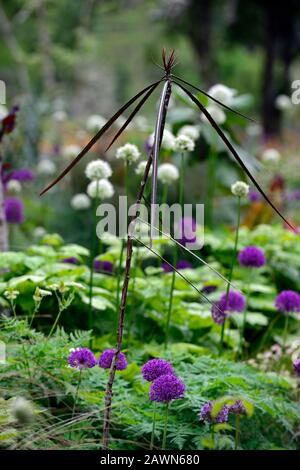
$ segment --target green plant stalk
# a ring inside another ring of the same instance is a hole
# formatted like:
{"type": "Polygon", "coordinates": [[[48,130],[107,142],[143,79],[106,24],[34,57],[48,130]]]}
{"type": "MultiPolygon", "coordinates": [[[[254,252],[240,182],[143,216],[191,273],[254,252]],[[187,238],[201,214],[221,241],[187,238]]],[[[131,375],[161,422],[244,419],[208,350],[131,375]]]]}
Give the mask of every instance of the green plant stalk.
{"type": "Polygon", "coordinates": [[[76,406],[77,401],[78,397],[79,390],[82,378],[82,369],[80,369],[78,382],[77,385],[76,391],[74,399],[73,407],[72,412],[72,420],[74,417],[76,406]]]}
{"type": "Polygon", "coordinates": [[[56,318],[49,333],[48,338],[52,335],[57,325],[60,318],[61,314],[64,309],[60,309],[56,318]]]}
{"type": "Polygon", "coordinates": [[[235,441],[235,450],[237,450],[240,444],[240,415],[237,414],[236,417],[236,424],[235,441]]]}
{"type": "Polygon", "coordinates": [[[136,252],[136,263],[133,272],[133,282],[131,294],[132,296],[132,301],[130,311],[129,321],[128,330],[127,344],[128,348],[130,346],[131,338],[133,335],[132,328],[135,322],[135,316],[136,318],[135,309],[135,296],[136,278],[137,268],[138,270],[140,264],[139,251],[139,247],[137,247],[136,252]]]}
{"type": "Polygon", "coordinates": [[[164,450],[166,449],[166,445],[167,429],[168,420],[169,412],[170,402],[167,402],[166,405],[165,409],[164,424],[163,436],[162,445],[162,450],[164,450]]]}
{"type": "Polygon", "coordinates": [[[37,312],[38,312],[41,302],[38,302],[35,307],[30,321],[29,326],[31,328],[33,322],[37,312]]]}
{"type": "Polygon", "coordinates": [[[243,313],[243,319],[242,326],[240,331],[239,350],[239,355],[242,356],[243,350],[243,344],[246,326],[249,301],[250,293],[250,286],[253,281],[254,268],[253,270],[252,268],[249,275],[248,290],[247,288],[246,300],[246,304],[245,309],[243,313]]]}
{"type": "Polygon", "coordinates": [[[207,177],[207,181],[209,181],[209,185],[207,195],[206,205],[208,210],[207,209],[207,214],[206,219],[208,227],[211,228],[213,224],[213,206],[215,190],[216,171],[217,165],[217,156],[216,152],[213,147],[211,147],[208,159],[207,177]]]}
{"type": "Polygon", "coordinates": [[[281,315],[279,311],[276,316],[271,320],[262,338],[258,348],[258,353],[262,350],[268,338],[269,334],[269,333],[275,325],[275,324],[278,320],[281,315]]]}
{"type": "MultiPolygon", "coordinates": [[[[226,298],[227,300],[229,295],[230,289],[230,284],[232,280],[233,273],[235,262],[236,262],[237,250],[239,235],[240,220],[241,212],[241,199],[242,198],[238,197],[237,216],[237,223],[235,237],[234,249],[233,250],[232,257],[229,274],[228,275],[228,280],[226,292],[226,298]]],[[[224,338],[225,331],[226,317],[225,318],[224,323],[223,323],[221,331],[220,348],[220,355],[223,352],[224,338]]],[[[227,301],[226,299],[226,303],[227,305],[227,301]]]]}
{"type": "Polygon", "coordinates": [[[285,353],[286,346],[287,342],[287,335],[288,331],[289,317],[288,313],[285,313],[284,329],[283,334],[283,352],[285,353]]]}
{"type": "Polygon", "coordinates": [[[10,302],[10,306],[13,314],[13,316],[16,320],[17,317],[16,314],[16,310],[15,303],[12,299],[10,302]]]}
{"type": "MultiPolygon", "coordinates": [[[[118,312],[120,307],[120,296],[121,278],[122,264],[123,256],[125,248],[125,242],[122,238],[122,242],[120,254],[118,262],[117,275],[117,279],[116,300],[116,312],[118,312]]],[[[127,202],[128,202],[129,188],[128,174],[129,166],[128,162],[126,162],[125,173],[125,186],[127,202]]]]}
{"type": "Polygon", "coordinates": [[[97,218],[96,214],[99,201],[98,194],[98,190],[97,192],[93,209],[94,209],[92,225],[91,250],[90,248],[90,267],[89,290],[89,299],[88,322],[88,327],[90,331],[93,326],[93,314],[92,303],[93,289],[94,267],[94,260],[96,253],[96,232],[97,218]]]}
{"type": "Polygon", "coordinates": [[[215,448],[215,437],[214,424],[212,424],[211,427],[211,436],[213,448],[215,448]]]}
{"type": "Polygon", "coordinates": [[[150,450],[152,450],[154,445],[155,432],[156,422],[156,403],[154,400],[153,405],[153,418],[152,429],[150,445],[150,450]]]}

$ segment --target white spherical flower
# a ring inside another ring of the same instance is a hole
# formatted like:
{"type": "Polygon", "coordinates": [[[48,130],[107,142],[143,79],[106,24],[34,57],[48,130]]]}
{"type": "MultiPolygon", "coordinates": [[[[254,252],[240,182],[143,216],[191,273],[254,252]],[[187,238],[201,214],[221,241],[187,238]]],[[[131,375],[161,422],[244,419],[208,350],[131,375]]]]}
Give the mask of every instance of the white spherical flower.
{"type": "Polygon", "coordinates": [[[67,116],[66,112],[62,110],[56,110],[58,111],[54,111],[52,115],[53,120],[57,122],[62,122],[66,120],[67,116]]]}
{"type": "Polygon", "coordinates": [[[212,97],[226,105],[230,105],[234,96],[236,95],[236,90],[230,88],[222,84],[217,84],[213,86],[208,90],[208,94],[212,96],[212,97]]]}
{"type": "Polygon", "coordinates": [[[281,156],[278,150],[274,148],[269,148],[265,150],[264,151],[261,157],[263,162],[268,164],[269,163],[273,163],[275,164],[279,162],[281,158],[281,156]]]}
{"type": "Polygon", "coordinates": [[[158,180],[162,182],[164,184],[170,184],[175,181],[179,178],[179,172],[176,166],[170,163],[162,163],[158,168],[157,172],[157,176],[158,180]]]}
{"type": "Polygon", "coordinates": [[[191,152],[194,150],[195,146],[195,142],[191,138],[186,135],[182,134],[181,134],[177,136],[175,140],[175,150],[179,152],[191,152]]]}
{"type": "MultiPolygon", "coordinates": [[[[175,146],[175,137],[172,132],[167,129],[164,129],[163,137],[161,147],[167,150],[174,150],[175,146]]],[[[154,134],[155,133],[151,134],[148,140],[148,144],[151,148],[153,146],[154,142],[154,134]]]]}
{"type": "Polygon", "coordinates": [[[46,234],[47,233],[45,228],[41,226],[37,226],[34,230],[33,234],[36,239],[38,239],[44,237],[46,234]]]}
{"type": "Polygon", "coordinates": [[[184,135],[189,137],[194,141],[195,141],[199,138],[200,134],[200,129],[196,126],[190,125],[186,125],[179,129],[178,134],[179,135],[184,135]]]}
{"type": "Polygon", "coordinates": [[[103,117],[99,115],[92,115],[87,119],[86,126],[87,130],[90,132],[96,132],[100,130],[106,123],[106,119],[103,117]]]}
{"type": "Polygon", "coordinates": [[[26,399],[22,397],[16,397],[13,402],[11,406],[11,413],[14,419],[18,421],[20,424],[24,425],[29,423],[33,421],[35,412],[34,409],[32,402],[31,402],[26,399]]]}
{"type": "Polygon", "coordinates": [[[102,199],[111,198],[114,194],[114,190],[113,186],[109,181],[105,179],[100,179],[102,180],[95,180],[90,183],[89,184],[87,188],[87,194],[92,198],[98,198],[102,200],[102,199]]]}
{"type": "Polygon", "coordinates": [[[2,119],[8,115],[8,110],[6,106],[0,104],[0,119],[2,119]]]}
{"type": "Polygon", "coordinates": [[[275,104],[276,108],[283,111],[286,110],[290,109],[292,106],[291,98],[289,96],[282,94],[283,95],[279,95],[276,97],[275,104]]]}
{"type": "Polygon", "coordinates": [[[89,180],[103,179],[102,178],[106,179],[112,176],[112,170],[109,164],[102,160],[98,159],[92,161],[88,163],[85,170],[85,174],[89,180]]]}
{"type": "MultiPolygon", "coordinates": [[[[147,160],[146,160],[139,162],[135,170],[135,173],[140,176],[143,176],[144,174],[145,169],[147,164],[147,160]]],[[[149,170],[149,177],[152,173],[152,164],[149,170]]]]}
{"type": "Polygon", "coordinates": [[[18,180],[12,179],[8,181],[6,187],[7,192],[8,192],[11,194],[18,194],[20,193],[22,189],[22,185],[21,184],[18,180]]]}
{"type": "Polygon", "coordinates": [[[248,195],[249,191],[249,185],[242,181],[238,181],[233,184],[232,183],[231,190],[232,194],[239,197],[245,197],[248,195]]]}
{"type": "Polygon", "coordinates": [[[75,195],[72,198],[70,203],[72,208],[75,210],[85,210],[89,208],[91,204],[91,202],[88,196],[84,193],[79,193],[75,195]]]}
{"type": "Polygon", "coordinates": [[[139,159],[140,155],[140,153],[137,146],[133,144],[128,143],[123,146],[118,148],[116,152],[116,158],[119,159],[123,160],[130,164],[131,163],[135,162],[139,159]]]}
{"type": "Polygon", "coordinates": [[[62,156],[67,160],[71,160],[77,156],[80,153],[81,149],[78,145],[73,145],[67,145],[63,147],[62,152],[62,156]]]}
{"type": "MultiPolygon", "coordinates": [[[[222,124],[226,121],[226,115],[224,111],[217,105],[212,105],[214,104],[207,106],[206,109],[217,124],[221,125],[222,124]]],[[[201,115],[201,120],[204,122],[209,122],[204,114],[201,115]]]]}
{"type": "Polygon", "coordinates": [[[54,162],[52,160],[48,159],[44,159],[40,161],[37,166],[37,170],[38,174],[45,176],[50,176],[56,173],[56,166],[54,162]]]}

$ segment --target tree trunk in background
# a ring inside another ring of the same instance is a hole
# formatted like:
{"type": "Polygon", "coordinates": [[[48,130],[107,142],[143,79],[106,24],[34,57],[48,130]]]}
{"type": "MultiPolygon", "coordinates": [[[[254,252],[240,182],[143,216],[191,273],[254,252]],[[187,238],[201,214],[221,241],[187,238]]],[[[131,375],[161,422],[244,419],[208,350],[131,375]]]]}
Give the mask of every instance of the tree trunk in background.
{"type": "MultiPolygon", "coordinates": [[[[8,249],[8,232],[7,225],[4,208],[4,193],[3,188],[2,179],[0,179],[0,250],[1,252],[9,250],[8,249]]],[[[0,176],[2,173],[2,158],[0,153],[0,176]]]]}
{"type": "Polygon", "coordinates": [[[54,66],[51,55],[51,49],[52,47],[49,29],[49,22],[47,12],[47,7],[44,0],[41,0],[37,11],[38,15],[38,27],[40,48],[42,56],[42,72],[44,84],[45,89],[50,96],[53,94],[56,85],[55,72],[54,66]]]}

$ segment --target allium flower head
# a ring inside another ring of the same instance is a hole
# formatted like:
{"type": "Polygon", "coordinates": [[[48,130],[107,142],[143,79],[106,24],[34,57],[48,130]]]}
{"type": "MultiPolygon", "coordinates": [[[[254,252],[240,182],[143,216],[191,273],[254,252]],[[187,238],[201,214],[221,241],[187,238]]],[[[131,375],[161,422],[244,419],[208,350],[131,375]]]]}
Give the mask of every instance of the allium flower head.
{"type": "MultiPolygon", "coordinates": [[[[99,367],[106,369],[109,369],[111,366],[113,358],[115,353],[115,349],[108,349],[104,351],[103,351],[99,359],[99,367]]],[[[125,370],[127,367],[127,361],[126,357],[124,353],[120,352],[118,358],[116,370],[125,370]]]]}
{"type": "Polygon", "coordinates": [[[294,369],[298,377],[299,376],[300,378],[300,359],[295,359],[293,363],[294,369]]]}
{"type": "Polygon", "coordinates": [[[61,261],[64,263],[71,264],[75,265],[78,264],[78,259],[75,257],[67,257],[69,258],[65,258],[61,261]]]}
{"type": "Polygon", "coordinates": [[[164,184],[171,184],[179,178],[179,172],[176,166],[170,163],[164,163],[158,166],[157,175],[158,180],[162,182],[164,184]]]}
{"type": "Polygon", "coordinates": [[[95,272],[103,272],[111,274],[113,270],[113,264],[109,261],[105,260],[103,261],[95,259],[93,264],[95,272]]]}
{"type": "Polygon", "coordinates": [[[200,131],[198,127],[191,125],[184,125],[184,126],[180,128],[178,132],[178,136],[180,135],[184,135],[189,137],[192,141],[196,141],[199,137],[200,135],[200,131]]]}
{"type": "Polygon", "coordinates": [[[112,176],[112,170],[109,164],[102,160],[98,159],[92,161],[87,164],[85,171],[85,174],[89,180],[99,180],[103,178],[106,179],[112,176]]]}
{"type": "Polygon", "coordinates": [[[175,150],[179,152],[191,152],[194,150],[195,146],[195,142],[188,136],[183,134],[180,134],[176,137],[175,142],[175,150]]]}
{"type": "Polygon", "coordinates": [[[275,302],[275,305],[278,310],[285,313],[300,312],[300,296],[297,292],[290,290],[286,290],[281,292],[277,295],[275,302]]]}
{"type": "Polygon", "coordinates": [[[128,143],[123,146],[118,148],[116,152],[116,158],[119,159],[123,160],[128,163],[130,164],[135,162],[139,159],[140,155],[140,152],[137,146],[133,144],[128,143]]]}
{"type": "Polygon", "coordinates": [[[205,421],[211,424],[212,423],[225,423],[228,421],[229,407],[225,404],[214,419],[212,416],[213,401],[209,401],[203,405],[200,411],[200,413],[199,417],[201,421],[205,421]]]}
{"type": "Polygon", "coordinates": [[[280,95],[278,95],[275,100],[275,107],[280,110],[282,111],[290,109],[292,106],[291,98],[289,96],[282,94],[280,95]]]}
{"type": "Polygon", "coordinates": [[[34,177],[32,170],[25,168],[21,169],[18,169],[13,171],[10,176],[11,179],[17,180],[21,182],[32,181],[34,177]]]}
{"type": "Polygon", "coordinates": [[[242,181],[236,181],[233,185],[232,183],[231,190],[232,194],[238,197],[245,197],[248,195],[249,191],[249,185],[245,183],[242,181]]]}
{"type": "Polygon", "coordinates": [[[65,160],[70,160],[74,158],[80,153],[81,149],[78,145],[74,144],[69,144],[71,145],[67,145],[62,148],[62,155],[65,160]]]}
{"type": "Polygon", "coordinates": [[[236,94],[236,90],[228,87],[222,84],[215,84],[209,89],[208,94],[209,94],[214,98],[226,105],[230,105],[232,101],[232,100],[236,94]]]}
{"type": "Polygon", "coordinates": [[[229,411],[234,413],[235,414],[239,415],[244,414],[246,414],[246,409],[243,403],[239,398],[234,404],[229,407],[229,411]]]}
{"type": "MultiPolygon", "coordinates": [[[[174,150],[175,146],[175,137],[171,131],[167,129],[164,129],[164,131],[161,145],[163,146],[161,147],[167,150],[174,150]]],[[[147,141],[146,145],[149,152],[150,151],[154,143],[154,134],[155,133],[151,134],[147,141]]]]}
{"type": "Polygon", "coordinates": [[[152,383],[149,394],[149,398],[151,401],[162,402],[169,402],[176,399],[183,398],[185,390],[185,386],[183,382],[179,378],[173,374],[169,374],[161,375],[152,383]]]}
{"type": "Polygon", "coordinates": [[[75,195],[72,198],[70,203],[72,208],[75,210],[84,210],[88,209],[91,205],[91,202],[88,196],[84,193],[79,193],[75,195]]]}
{"type": "MultiPolygon", "coordinates": [[[[226,120],[226,115],[224,111],[217,105],[213,104],[206,106],[206,109],[217,124],[222,125],[226,120]]],[[[201,120],[204,122],[209,122],[206,117],[205,114],[201,114],[201,120]]]]}
{"type": "Polygon", "coordinates": [[[14,197],[10,197],[5,199],[4,204],[5,214],[7,222],[13,224],[19,224],[23,223],[24,219],[24,209],[22,200],[18,198],[14,197]]]}
{"type": "Polygon", "coordinates": [[[244,311],[246,304],[245,297],[238,292],[234,291],[229,291],[229,294],[225,293],[220,297],[219,301],[213,304],[211,312],[213,320],[218,324],[223,324],[228,313],[238,312],[240,313],[244,311]]]}
{"type": "Polygon", "coordinates": [[[192,263],[187,260],[179,260],[176,264],[176,266],[177,270],[190,269],[192,268],[192,263]]]}
{"type": "Polygon", "coordinates": [[[77,348],[73,350],[72,349],[70,354],[68,357],[68,362],[70,366],[70,367],[75,368],[80,370],[88,368],[91,368],[95,366],[97,362],[95,357],[91,350],[87,348],[77,348]]]}
{"type": "Polygon", "coordinates": [[[255,268],[259,268],[265,265],[266,263],[266,259],[263,250],[255,246],[248,246],[241,250],[238,257],[240,265],[246,267],[255,268]]]}
{"type": "Polygon", "coordinates": [[[114,195],[114,189],[112,184],[106,179],[101,179],[99,180],[94,180],[90,182],[87,188],[87,194],[92,198],[99,198],[100,200],[110,198],[114,195]]]}
{"type": "MultiPolygon", "coordinates": [[[[143,176],[144,174],[145,169],[148,161],[144,160],[140,162],[139,162],[135,170],[135,173],[140,176],[143,176]]],[[[152,165],[149,170],[149,176],[151,176],[152,172],[152,165]]]]}
{"type": "Polygon", "coordinates": [[[261,196],[259,192],[253,189],[252,188],[249,192],[248,197],[249,201],[252,202],[257,202],[261,200],[261,196]]]}
{"type": "Polygon", "coordinates": [[[103,117],[99,115],[92,115],[90,116],[89,116],[86,123],[86,127],[89,132],[96,132],[100,130],[106,123],[106,119],[103,117]]]}
{"type": "Polygon", "coordinates": [[[263,162],[266,163],[275,164],[279,162],[281,158],[280,152],[277,149],[273,148],[269,148],[265,150],[264,151],[261,157],[263,162]]]}
{"type": "Polygon", "coordinates": [[[56,173],[56,166],[54,162],[51,160],[47,158],[48,159],[43,159],[39,162],[37,166],[37,170],[38,174],[45,176],[50,176],[56,173]]]}
{"type": "Polygon", "coordinates": [[[170,374],[174,374],[174,371],[172,365],[167,361],[163,359],[152,359],[148,361],[148,362],[144,364],[141,371],[143,378],[147,381],[152,382],[162,375],[170,374]]]}
{"type": "Polygon", "coordinates": [[[14,179],[11,179],[7,182],[6,187],[6,191],[12,195],[14,195],[18,194],[22,191],[22,187],[20,182],[18,180],[14,179]]]}

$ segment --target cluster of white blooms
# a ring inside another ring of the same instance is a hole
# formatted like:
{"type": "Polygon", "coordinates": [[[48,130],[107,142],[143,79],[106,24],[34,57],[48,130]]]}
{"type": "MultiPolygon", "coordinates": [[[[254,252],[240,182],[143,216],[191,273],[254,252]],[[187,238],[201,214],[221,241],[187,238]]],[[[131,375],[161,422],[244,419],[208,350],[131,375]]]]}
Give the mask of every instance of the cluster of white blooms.
{"type": "Polygon", "coordinates": [[[237,93],[235,89],[232,89],[222,84],[215,84],[217,85],[213,85],[208,91],[208,94],[225,105],[230,106],[234,97],[237,93]]]}
{"type": "Polygon", "coordinates": [[[48,159],[43,159],[38,163],[37,168],[37,173],[43,176],[50,176],[56,173],[56,167],[55,163],[51,160],[47,158],[48,159]]]}
{"type": "Polygon", "coordinates": [[[63,147],[62,151],[62,155],[66,160],[70,160],[74,158],[80,153],[81,149],[78,145],[72,144],[71,145],[67,145],[63,147]]]}
{"type": "Polygon", "coordinates": [[[111,198],[114,194],[114,189],[112,184],[106,179],[102,179],[98,180],[94,180],[90,182],[87,188],[87,194],[92,198],[99,198],[100,200],[108,198],[111,198]]]}
{"type": "Polygon", "coordinates": [[[158,180],[162,182],[164,184],[170,184],[175,181],[179,178],[179,172],[176,166],[170,163],[163,163],[158,167],[157,172],[157,176],[158,180]]]}
{"type": "Polygon", "coordinates": [[[106,178],[104,179],[111,177],[112,173],[112,170],[109,164],[102,160],[98,159],[92,161],[87,164],[85,171],[85,175],[86,175],[88,179],[93,180],[101,179],[106,178]]]}
{"type": "Polygon", "coordinates": [[[186,135],[182,134],[181,134],[177,136],[175,140],[175,150],[179,152],[191,152],[194,150],[195,146],[195,142],[191,138],[186,135]]]}
{"type": "Polygon", "coordinates": [[[276,96],[275,104],[276,108],[283,111],[286,110],[290,109],[292,106],[291,98],[288,96],[283,94],[276,96]]]}
{"type": "Polygon", "coordinates": [[[85,210],[89,208],[91,204],[91,202],[88,196],[84,193],[78,193],[73,196],[71,200],[71,207],[75,210],[85,210]]]}
{"type": "MultiPolygon", "coordinates": [[[[147,160],[145,160],[140,162],[139,162],[135,170],[135,173],[140,176],[143,176],[144,174],[147,163],[147,160]]],[[[152,164],[149,170],[149,177],[152,173],[152,164]]]]}
{"type": "Polygon", "coordinates": [[[178,132],[178,137],[179,135],[183,135],[187,136],[194,141],[195,141],[199,138],[200,134],[200,130],[197,126],[189,125],[184,125],[184,126],[180,128],[178,132]]]}
{"type": "MultiPolygon", "coordinates": [[[[226,120],[226,115],[224,111],[217,105],[213,104],[206,106],[206,109],[209,113],[213,119],[217,124],[222,125],[226,120]]],[[[205,115],[203,113],[201,116],[201,120],[204,122],[209,122],[205,115]]]]}
{"type": "Polygon", "coordinates": [[[271,163],[275,164],[279,162],[281,158],[280,152],[277,149],[273,148],[269,148],[265,150],[264,150],[261,156],[263,162],[266,163],[271,163]]]}
{"type": "Polygon", "coordinates": [[[18,180],[14,179],[12,179],[8,181],[6,187],[7,192],[11,194],[18,194],[20,193],[22,189],[22,185],[21,184],[18,180]]]}
{"type": "Polygon", "coordinates": [[[233,185],[232,183],[231,190],[232,194],[238,197],[245,197],[248,195],[249,191],[249,185],[242,181],[236,181],[233,185]]]}
{"type": "Polygon", "coordinates": [[[100,130],[106,123],[106,119],[103,117],[99,115],[92,115],[87,119],[86,126],[87,130],[90,132],[96,132],[100,130]]]}
{"type": "MultiPolygon", "coordinates": [[[[161,145],[163,146],[161,147],[167,150],[174,150],[175,146],[175,137],[171,131],[167,129],[164,129],[164,131],[161,145]]],[[[148,143],[149,147],[152,147],[154,143],[154,134],[155,133],[151,134],[148,140],[148,143]]]]}
{"type": "Polygon", "coordinates": [[[138,148],[135,144],[126,143],[126,144],[118,148],[116,152],[116,158],[119,159],[123,160],[129,164],[136,162],[139,158],[140,157],[140,153],[138,148]]]}

